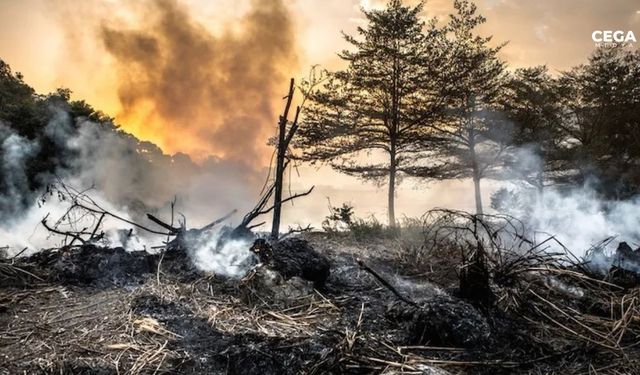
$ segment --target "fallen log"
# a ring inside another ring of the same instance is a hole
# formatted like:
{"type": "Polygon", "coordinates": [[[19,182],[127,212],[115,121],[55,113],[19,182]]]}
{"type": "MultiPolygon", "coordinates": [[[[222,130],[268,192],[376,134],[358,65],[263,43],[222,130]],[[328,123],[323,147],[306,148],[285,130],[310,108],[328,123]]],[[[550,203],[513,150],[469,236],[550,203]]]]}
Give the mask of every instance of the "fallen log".
{"type": "Polygon", "coordinates": [[[169,231],[172,234],[178,234],[184,228],[176,228],[170,225],[165,223],[156,217],[151,214],[147,213],[146,217],[158,225],[169,231]]]}

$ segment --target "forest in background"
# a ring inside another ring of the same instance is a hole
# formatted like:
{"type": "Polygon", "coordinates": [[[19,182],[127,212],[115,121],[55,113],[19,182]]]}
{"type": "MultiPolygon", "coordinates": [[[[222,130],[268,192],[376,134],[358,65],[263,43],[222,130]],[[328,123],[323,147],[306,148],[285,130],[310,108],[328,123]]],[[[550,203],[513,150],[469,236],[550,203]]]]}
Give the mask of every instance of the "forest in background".
{"type": "MultiPolygon", "coordinates": [[[[605,200],[624,200],[636,196],[639,188],[640,129],[637,116],[640,99],[640,56],[635,49],[623,46],[597,48],[584,64],[562,72],[549,72],[545,66],[512,69],[499,58],[500,44],[496,47],[492,37],[478,36],[474,29],[485,21],[470,1],[455,1],[455,12],[445,24],[419,18],[423,6],[409,7],[392,0],[384,10],[364,11],[369,25],[359,29],[357,36],[344,36],[354,49],[339,53],[346,65],[345,70],[322,73],[302,84],[315,84],[306,92],[307,100],[301,115],[301,126],[293,141],[298,159],[313,163],[324,163],[341,172],[388,186],[389,224],[396,224],[394,211],[395,189],[404,176],[427,180],[469,178],[475,186],[476,211],[481,214],[487,203],[481,201],[480,181],[486,178],[513,181],[540,194],[548,186],[563,188],[588,184],[605,200]]],[[[186,155],[166,156],[154,145],[119,130],[113,119],[81,100],[70,100],[70,91],[64,88],[49,94],[38,94],[3,62],[0,66],[0,104],[2,175],[0,182],[0,205],[3,219],[18,216],[56,175],[74,174],[82,164],[75,162],[79,151],[67,142],[85,123],[98,124],[104,134],[115,134],[128,144],[129,154],[143,165],[163,160],[162,168],[170,169],[174,159],[179,159],[190,168],[197,168],[186,155]],[[63,115],[66,121],[53,121],[63,115]]],[[[509,205],[527,203],[526,193],[503,189],[492,197],[492,206],[499,209],[509,205]]]]}

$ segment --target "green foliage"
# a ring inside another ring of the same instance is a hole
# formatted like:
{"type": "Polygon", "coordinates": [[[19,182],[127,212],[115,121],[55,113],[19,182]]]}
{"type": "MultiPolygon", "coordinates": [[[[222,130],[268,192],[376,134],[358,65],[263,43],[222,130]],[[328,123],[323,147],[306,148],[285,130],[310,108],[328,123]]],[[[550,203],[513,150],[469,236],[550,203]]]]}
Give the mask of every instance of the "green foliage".
{"type": "MultiPolygon", "coordinates": [[[[77,132],[81,123],[87,119],[101,124],[106,130],[117,131],[112,119],[101,112],[94,109],[84,101],[71,101],[71,90],[62,88],[46,95],[40,95],[24,82],[21,74],[12,72],[9,66],[0,59],[0,157],[5,157],[9,147],[12,153],[12,161],[0,168],[0,201],[21,200],[20,204],[25,205],[31,204],[30,194],[44,187],[55,173],[59,173],[71,167],[70,161],[74,159],[74,152],[67,146],[67,140],[77,132]],[[9,145],[4,143],[11,137],[9,145]]],[[[0,212],[0,218],[5,215],[13,215],[13,212],[0,212]]]]}
{"type": "Polygon", "coordinates": [[[393,239],[401,237],[407,239],[417,237],[421,237],[421,223],[419,219],[404,218],[398,226],[391,227],[382,223],[373,215],[366,218],[362,218],[356,217],[353,207],[349,203],[344,203],[338,207],[329,206],[330,212],[322,223],[322,227],[325,232],[336,235],[346,235],[351,236],[358,241],[362,241],[380,239],[393,239]]]}
{"type": "Polygon", "coordinates": [[[640,160],[640,92],[640,52],[619,46],[610,48],[598,48],[590,58],[589,63],[574,68],[562,74],[558,81],[560,98],[563,111],[561,128],[563,141],[561,150],[566,164],[563,169],[574,173],[564,173],[555,179],[560,182],[583,183],[595,177],[601,183],[597,186],[604,196],[615,199],[625,199],[640,193],[640,171],[638,167],[640,160]]]}
{"type": "Polygon", "coordinates": [[[47,111],[41,104],[42,98],[36,95],[34,90],[23,81],[23,76],[19,73],[13,73],[8,65],[4,61],[0,60],[0,122],[7,124],[17,131],[19,135],[32,139],[36,137],[44,121],[46,121],[47,111]]]}
{"type": "Polygon", "coordinates": [[[354,215],[353,206],[347,203],[343,203],[342,206],[338,207],[329,206],[330,214],[326,216],[322,223],[322,227],[324,231],[329,233],[333,233],[341,231],[348,230],[353,223],[354,219],[354,215]]]}
{"type": "Polygon", "coordinates": [[[355,219],[349,227],[349,232],[356,240],[361,241],[374,239],[395,238],[399,233],[399,229],[397,226],[391,227],[379,222],[373,215],[367,219],[359,218],[355,219]]]}
{"type": "Polygon", "coordinates": [[[448,24],[443,28],[446,35],[446,52],[447,77],[451,84],[451,91],[446,99],[446,108],[438,119],[428,125],[433,130],[431,146],[435,152],[438,163],[437,169],[431,166],[414,169],[412,173],[418,176],[444,179],[472,177],[474,183],[477,212],[482,213],[480,186],[480,180],[493,174],[501,168],[501,163],[509,138],[506,129],[508,125],[495,105],[504,82],[505,74],[505,63],[497,57],[502,45],[495,47],[489,46],[492,38],[477,36],[477,28],[485,22],[485,18],[476,13],[477,9],[472,2],[464,0],[454,0],[455,13],[450,15],[448,24]]]}

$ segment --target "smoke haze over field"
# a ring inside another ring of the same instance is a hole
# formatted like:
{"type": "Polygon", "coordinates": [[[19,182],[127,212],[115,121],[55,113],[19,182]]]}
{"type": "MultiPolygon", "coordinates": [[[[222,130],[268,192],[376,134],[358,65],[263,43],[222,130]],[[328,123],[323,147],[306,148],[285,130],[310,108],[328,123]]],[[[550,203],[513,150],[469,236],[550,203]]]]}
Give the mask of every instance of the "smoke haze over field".
{"type": "MultiPolygon", "coordinates": [[[[621,241],[628,242],[634,249],[640,247],[640,197],[623,201],[609,201],[600,197],[596,188],[600,182],[593,178],[583,185],[573,186],[548,186],[541,192],[522,182],[519,177],[530,175],[535,176],[543,170],[541,158],[532,153],[530,147],[520,147],[513,151],[519,160],[512,170],[511,182],[503,183],[503,186],[509,186],[514,195],[502,202],[498,211],[506,213],[522,221],[526,228],[529,237],[537,243],[554,236],[563,246],[551,240],[547,245],[552,250],[562,252],[564,246],[576,256],[583,257],[592,249],[599,248],[609,253],[613,252],[621,241]]],[[[591,260],[597,263],[595,267],[605,272],[610,268],[609,260],[599,256],[591,260]]]]}
{"type": "MultiPolygon", "coordinates": [[[[336,52],[346,47],[339,30],[352,34],[364,22],[360,7],[368,9],[382,6],[387,0],[272,0],[160,1],[156,0],[128,1],[63,0],[59,1],[25,0],[3,3],[0,15],[0,55],[38,91],[44,93],[61,86],[72,88],[77,99],[83,99],[114,116],[126,131],[164,147],[168,153],[181,151],[201,160],[210,153],[224,159],[231,158],[256,180],[264,177],[246,162],[257,154],[261,160],[251,160],[251,164],[261,168],[267,166],[270,153],[263,143],[273,132],[288,78],[303,76],[311,64],[320,64],[334,70],[339,62],[336,52]],[[229,84],[231,76],[242,81],[235,87],[229,84]],[[150,52],[155,60],[141,54],[142,50],[150,52]],[[260,80],[252,81],[258,73],[260,80]]],[[[479,11],[489,19],[482,32],[496,35],[496,44],[508,40],[503,57],[515,66],[548,64],[551,70],[563,69],[582,62],[593,47],[590,32],[606,25],[634,29],[640,23],[637,2],[630,0],[607,2],[592,0],[517,2],[478,0],[479,11]]],[[[295,190],[303,190],[316,183],[314,195],[290,210],[292,219],[304,221],[312,217],[317,224],[327,212],[325,196],[331,196],[333,204],[351,200],[360,215],[384,215],[384,191],[351,178],[345,178],[327,168],[303,168],[301,182],[293,181],[295,190]]],[[[417,215],[434,206],[473,209],[466,181],[430,183],[426,192],[424,184],[401,186],[398,196],[398,214],[417,215]]],[[[451,11],[451,0],[430,0],[425,9],[425,15],[444,17],[451,11]]],[[[209,188],[200,186],[192,188],[203,194],[209,188]]],[[[405,4],[415,4],[417,0],[406,0],[405,4]]]]}

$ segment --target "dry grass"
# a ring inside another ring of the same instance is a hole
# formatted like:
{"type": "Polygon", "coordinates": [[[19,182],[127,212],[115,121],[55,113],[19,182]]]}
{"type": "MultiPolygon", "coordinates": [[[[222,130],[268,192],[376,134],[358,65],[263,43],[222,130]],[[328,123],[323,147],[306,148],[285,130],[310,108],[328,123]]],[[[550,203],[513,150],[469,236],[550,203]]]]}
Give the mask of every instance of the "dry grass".
{"type": "MultiPolygon", "coordinates": [[[[138,306],[142,297],[151,297],[162,306],[179,306],[179,319],[200,321],[208,331],[216,332],[213,338],[251,337],[251,344],[273,340],[277,346],[314,342],[323,348],[321,356],[303,368],[306,373],[324,373],[328,368],[354,372],[443,374],[444,369],[453,374],[561,373],[566,374],[623,374],[640,373],[640,365],[637,360],[640,347],[640,288],[625,289],[591,274],[557,254],[545,252],[543,247],[531,247],[517,253],[495,242],[484,246],[491,284],[497,300],[484,314],[496,319],[497,329],[505,317],[515,325],[506,327],[507,332],[497,332],[495,345],[477,349],[415,345],[402,341],[402,328],[387,326],[384,318],[386,290],[378,288],[335,291],[326,295],[316,292],[288,301],[285,306],[264,298],[245,298],[245,293],[255,293],[242,282],[230,285],[205,276],[192,282],[183,282],[161,272],[147,278],[144,284],[126,288],[105,288],[52,285],[34,280],[27,289],[8,288],[0,289],[0,355],[0,373],[12,374],[25,369],[29,372],[64,373],[66,368],[113,369],[122,374],[172,373],[182,363],[196,359],[182,344],[186,332],[138,306]],[[508,332],[513,326],[521,333],[508,332]]],[[[392,262],[396,254],[392,251],[407,244],[398,239],[380,239],[366,243],[315,236],[315,246],[345,263],[351,257],[370,255],[381,262],[392,262]]],[[[447,283],[453,281],[465,265],[465,254],[453,235],[437,241],[438,248],[424,246],[423,275],[413,275],[435,280],[448,275],[447,283]]],[[[406,255],[405,262],[417,264],[415,256],[406,255]]],[[[206,351],[210,342],[200,344],[206,351]]],[[[359,276],[348,274],[352,282],[359,276]]],[[[244,341],[234,341],[234,345],[244,345],[244,341]]]]}
{"type": "Polygon", "coordinates": [[[176,364],[189,359],[189,354],[173,344],[182,337],[152,317],[135,313],[132,307],[139,296],[154,296],[165,303],[178,303],[190,311],[184,319],[202,319],[217,331],[233,335],[250,333],[262,336],[291,338],[314,336],[321,327],[333,324],[341,309],[320,294],[312,295],[298,301],[295,306],[279,309],[275,306],[247,306],[243,301],[231,295],[217,293],[209,287],[206,280],[200,280],[196,283],[183,283],[167,280],[159,285],[153,277],[144,284],[130,292],[122,288],[102,289],[85,289],[44,284],[24,290],[0,290],[0,305],[9,310],[12,315],[4,314],[0,334],[0,362],[17,366],[4,368],[0,365],[0,373],[13,373],[18,366],[48,373],[62,371],[67,367],[77,369],[83,366],[90,369],[105,368],[115,369],[119,374],[144,374],[169,373],[176,364]]]}

